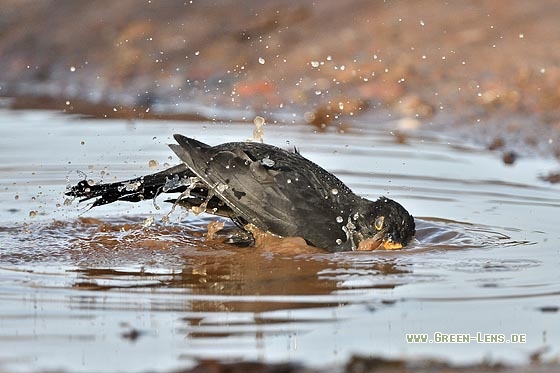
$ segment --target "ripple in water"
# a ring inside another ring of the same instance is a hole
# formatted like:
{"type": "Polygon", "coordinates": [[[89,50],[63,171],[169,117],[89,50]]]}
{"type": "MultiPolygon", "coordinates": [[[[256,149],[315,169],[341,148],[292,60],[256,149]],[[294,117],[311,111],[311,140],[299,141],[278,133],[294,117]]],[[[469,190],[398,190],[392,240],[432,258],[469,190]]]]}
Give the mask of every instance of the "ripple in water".
{"type": "Polygon", "coordinates": [[[530,245],[535,243],[524,240],[517,240],[508,235],[503,228],[478,225],[467,223],[435,218],[416,218],[416,229],[415,244],[412,250],[451,250],[481,248],[488,248],[524,245],[530,245]]]}
{"type": "MultiPolygon", "coordinates": [[[[0,227],[0,231],[9,241],[1,257],[2,261],[18,265],[53,262],[70,264],[111,265],[111,260],[123,263],[128,261],[137,265],[147,262],[154,264],[174,264],[174,258],[167,263],[164,257],[159,257],[160,252],[171,255],[180,251],[182,255],[189,253],[193,254],[203,252],[210,255],[214,251],[228,251],[231,255],[252,250],[238,247],[204,239],[209,223],[215,221],[212,217],[190,218],[183,222],[164,224],[159,223],[146,225],[146,219],[139,217],[100,220],[92,218],[83,218],[73,221],[56,221],[50,224],[40,223],[29,223],[16,227],[0,227]],[[160,263],[151,256],[158,256],[160,263]]],[[[440,250],[459,250],[514,246],[536,244],[533,242],[514,239],[503,229],[435,218],[416,218],[416,235],[411,244],[403,250],[395,251],[378,250],[373,252],[359,253],[338,253],[337,260],[346,255],[398,256],[440,250]]],[[[265,252],[284,254],[291,254],[290,252],[277,250],[275,246],[264,247],[265,252]]],[[[329,254],[310,250],[310,254],[317,253],[319,258],[328,258],[329,254]]],[[[232,224],[226,224],[226,234],[230,234],[233,228],[232,224]]]]}

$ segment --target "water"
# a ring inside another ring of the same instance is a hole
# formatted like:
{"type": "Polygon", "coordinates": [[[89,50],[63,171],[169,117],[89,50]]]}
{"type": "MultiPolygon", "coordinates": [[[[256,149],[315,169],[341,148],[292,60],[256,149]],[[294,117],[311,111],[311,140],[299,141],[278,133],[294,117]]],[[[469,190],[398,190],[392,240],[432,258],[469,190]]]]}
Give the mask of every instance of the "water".
{"type": "Polygon", "coordinates": [[[453,142],[421,129],[403,139],[390,134],[394,123],[362,123],[344,134],[329,133],[315,134],[308,126],[265,126],[265,141],[279,146],[297,146],[303,154],[336,174],[359,194],[373,199],[382,194],[401,202],[417,219],[416,242],[407,250],[331,254],[278,252],[275,248],[241,249],[206,241],[203,235],[211,218],[174,211],[168,224],[161,221],[171,208],[161,197],[154,203],[119,203],[88,210],[86,204],[65,204],[64,188],[84,177],[107,181],[135,177],[179,162],[167,147],[173,133],[182,133],[212,144],[251,137],[252,125],[215,123],[96,121],[44,111],[0,111],[0,371],[168,371],[191,367],[202,359],[295,362],[321,369],[340,367],[354,355],[401,359],[436,358],[455,364],[475,364],[485,361],[527,365],[533,353],[545,361],[558,360],[560,341],[560,274],[559,187],[541,182],[537,176],[555,167],[553,160],[527,158],[507,167],[491,152],[453,142]],[[406,333],[427,333],[432,340],[435,332],[469,334],[526,334],[526,343],[406,343],[406,333]]]}

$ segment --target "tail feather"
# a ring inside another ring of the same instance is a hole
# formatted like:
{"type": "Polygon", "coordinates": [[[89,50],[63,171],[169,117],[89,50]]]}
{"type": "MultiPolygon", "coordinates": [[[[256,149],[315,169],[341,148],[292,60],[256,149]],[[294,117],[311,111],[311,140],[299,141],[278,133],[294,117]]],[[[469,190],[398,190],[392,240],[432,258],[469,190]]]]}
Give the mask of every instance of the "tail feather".
{"type": "Polygon", "coordinates": [[[69,196],[77,197],[81,197],[80,202],[92,199],[97,198],[91,207],[99,206],[117,201],[125,201],[136,202],[157,197],[160,193],[176,193],[184,191],[189,185],[189,178],[195,176],[187,167],[184,163],[157,173],[125,181],[106,184],[91,185],[85,180],[80,181],[79,183],[69,189],[65,194],[69,196]]]}

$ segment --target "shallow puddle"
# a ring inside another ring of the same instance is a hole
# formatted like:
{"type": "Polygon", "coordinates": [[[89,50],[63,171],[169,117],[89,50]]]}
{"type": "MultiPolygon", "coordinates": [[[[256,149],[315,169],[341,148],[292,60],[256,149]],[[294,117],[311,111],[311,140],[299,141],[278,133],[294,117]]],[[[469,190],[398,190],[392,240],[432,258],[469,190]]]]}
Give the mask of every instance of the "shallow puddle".
{"type": "Polygon", "coordinates": [[[403,137],[391,134],[394,123],[364,123],[344,133],[315,133],[308,127],[296,125],[266,125],[264,141],[284,147],[298,147],[302,154],[338,175],[357,193],[373,199],[382,194],[401,202],[417,219],[417,238],[406,250],[345,253],[290,253],[268,248],[240,248],[205,240],[206,225],[214,218],[175,211],[167,224],[161,220],[172,208],[161,197],[155,202],[119,203],[88,210],[87,203],[65,200],[65,187],[84,178],[109,181],[151,173],[179,162],[165,144],[172,142],[172,133],[182,133],[212,144],[249,138],[253,128],[248,125],[219,123],[96,121],[44,111],[0,111],[0,371],[167,371],[190,367],[203,359],[230,361],[296,362],[323,369],[341,366],[354,355],[404,359],[433,358],[455,363],[502,362],[508,364],[525,364],[538,353],[544,361],[558,359],[560,342],[560,233],[559,229],[560,187],[539,181],[537,177],[556,166],[551,159],[521,159],[509,167],[491,152],[449,141],[423,129],[403,137]],[[432,340],[435,333],[484,334],[526,334],[526,343],[407,343],[406,334],[426,333],[432,340]]]}

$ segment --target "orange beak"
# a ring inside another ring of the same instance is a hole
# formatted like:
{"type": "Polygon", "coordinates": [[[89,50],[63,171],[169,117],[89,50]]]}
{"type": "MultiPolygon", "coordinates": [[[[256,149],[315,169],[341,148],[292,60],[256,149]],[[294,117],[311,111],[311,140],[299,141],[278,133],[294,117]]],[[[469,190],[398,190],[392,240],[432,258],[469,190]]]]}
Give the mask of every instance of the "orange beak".
{"type": "Polygon", "coordinates": [[[390,241],[386,241],[380,242],[374,239],[368,239],[360,242],[356,250],[361,251],[369,251],[382,249],[389,250],[397,250],[402,249],[403,245],[399,243],[390,241]]]}
{"type": "Polygon", "coordinates": [[[397,250],[402,249],[403,245],[400,243],[389,241],[383,241],[383,247],[387,250],[397,250]]]}

